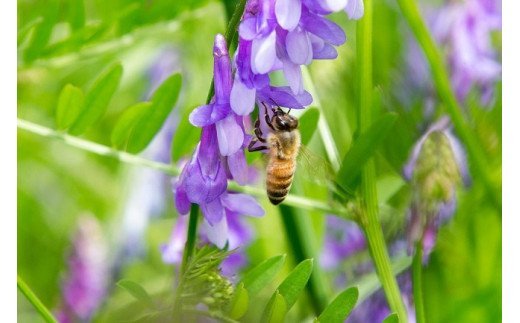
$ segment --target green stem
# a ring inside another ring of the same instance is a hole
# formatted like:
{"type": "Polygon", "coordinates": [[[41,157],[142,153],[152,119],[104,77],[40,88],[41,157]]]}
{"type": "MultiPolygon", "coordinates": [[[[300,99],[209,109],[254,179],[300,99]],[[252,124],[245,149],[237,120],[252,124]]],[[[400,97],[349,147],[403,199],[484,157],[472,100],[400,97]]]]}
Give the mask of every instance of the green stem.
{"type": "MultiPolygon", "coordinates": [[[[369,249],[391,310],[397,313],[401,322],[407,322],[407,317],[405,307],[395,278],[392,272],[391,264],[379,219],[378,212],[378,203],[376,185],[376,174],[374,160],[370,159],[363,168],[361,176],[361,189],[360,222],[364,230],[369,245],[369,249]]],[[[363,19],[358,23],[357,38],[357,57],[359,61],[357,70],[358,82],[360,88],[358,100],[358,105],[359,111],[358,115],[359,129],[360,133],[364,133],[370,126],[372,122],[372,29],[372,0],[365,0],[365,11],[363,19]]]]}
{"type": "Polygon", "coordinates": [[[413,32],[425,55],[429,63],[436,89],[439,97],[444,103],[455,129],[466,146],[475,175],[481,180],[488,194],[496,206],[501,210],[501,195],[500,188],[493,184],[490,175],[487,159],[474,131],[468,126],[463,115],[463,110],[459,104],[451,86],[448,71],[442,55],[420,14],[416,1],[412,0],[397,0],[403,14],[413,32]]]}
{"type": "MultiPolygon", "coordinates": [[[[64,142],[68,145],[89,152],[99,155],[113,158],[127,164],[151,168],[162,172],[171,176],[179,176],[180,170],[173,165],[158,162],[147,159],[140,156],[121,151],[77,137],[66,134],[22,119],[18,119],[17,124],[18,128],[45,137],[64,142]]],[[[352,219],[352,215],[343,206],[336,206],[332,207],[325,202],[317,200],[310,199],[306,197],[294,195],[289,195],[284,202],[284,204],[307,210],[318,210],[327,213],[333,213],[352,219]]],[[[241,186],[234,182],[228,181],[228,189],[233,191],[245,193],[258,197],[266,197],[265,189],[249,186],[241,186]]]]}
{"type": "Polygon", "coordinates": [[[423,295],[422,284],[422,256],[423,258],[422,242],[417,242],[415,248],[415,254],[413,259],[412,270],[413,296],[414,304],[415,304],[416,320],[417,323],[426,323],[423,295]]]}
{"type": "Polygon", "coordinates": [[[186,240],[181,268],[181,275],[183,275],[186,269],[187,264],[194,252],[195,247],[196,237],[198,222],[198,218],[199,208],[198,204],[193,203],[191,206],[187,235],[187,240],[186,240]]]}
{"type": "Polygon", "coordinates": [[[35,308],[42,317],[46,322],[58,322],[51,313],[31,289],[23,280],[20,276],[17,276],[17,284],[18,288],[35,308]]]}
{"type": "Polygon", "coordinates": [[[174,322],[180,322],[182,318],[182,312],[183,314],[181,299],[183,293],[184,283],[184,274],[188,265],[190,259],[194,254],[197,235],[198,218],[199,208],[198,204],[192,203],[191,206],[189,218],[189,222],[187,230],[187,237],[184,248],[182,261],[178,277],[179,277],[178,283],[175,292],[173,311],[174,322]]]}

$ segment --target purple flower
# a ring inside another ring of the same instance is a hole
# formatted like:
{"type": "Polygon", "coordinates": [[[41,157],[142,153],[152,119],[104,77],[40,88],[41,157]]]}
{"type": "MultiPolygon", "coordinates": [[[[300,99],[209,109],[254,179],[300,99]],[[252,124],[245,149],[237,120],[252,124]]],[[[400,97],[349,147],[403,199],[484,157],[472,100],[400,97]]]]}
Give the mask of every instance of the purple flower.
{"type": "MultiPolygon", "coordinates": [[[[346,321],[348,323],[363,323],[382,322],[387,316],[391,314],[389,307],[384,294],[382,290],[378,290],[378,291],[356,306],[346,321]]],[[[415,309],[413,303],[413,294],[411,276],[411,272],[408,270],[397,276],[397,280],[406,309],[407,310],[408,322],[415,323],[415,309]]]]}
{"type": "MultiPolygon", "coordinates": [[[[481,104],[486,105],[490,104],[494,95],[495,83],[501,79],[501,67],[500,58],[491,41],[491,36],[493,32],[501,30],[501,2],[486,0],[469,0],[465,1],[450,1],[438,10],[430,11],[428,15],[428,24],[432,31],[433,36],[446,52],[452,86],[459,101],[464,102],[473,87],[480,92],[481,104]]],[[[408,59],[411,64],[410,68],[415,72],[410,75],[415,75],[417,70],[422,71],[426,70],[426,62],[422,54],[418,56],[412,45],[408,59]]],[[[428,80],[430,77],[428,73],[421,73],[424,79],[417,84],[431,84],[428,80]]]]}
{"type": "Polygon", "coordinates": [[[328,215],[326,219],[326,235],[320,262],[324,269],[332,269],[338,267],[339,264],[347,258],[361,251],[366,249],[366,241],[363,233],[355,222],[345,220],[336,216],[328,215]]]}
{"type": "MultiPolygon", "coordinates": [[[[213,224],[206,220],[203,223],[199,235],[202,241],[210,242],[220,248],[224,248],[227,244],[228,249],[232,250],[236,248],[241,248],[223,261],[221,266],[223,275],[232,276],[239,269],[246,264],[246,258],[241,249],[251,242],[252,238],[252,230],[243,219],[243,215],[258,217],[264,215],[264,211],[258,203],[251,197],[245,194],[231,193],[226,192],[219,197],[215,202],[203,209],[203,213],[207,219],[206,213],[222,213],[222,218],[217,222],[213,224]]],[[[168,244],[162,246],[161,250],[164,262],[169,263],[179,263],[182,257],[182,252],[184,248],[184,243],[186,239],[186,218],[181,216],[178,219],[168,244]]]]}
{"type": "Polygon", "coordinates": [[[302,108],[312,102],[312,97],[303,87],[302,77],[300,66],[310,64],[313,59],[332,59],[337,57],[337,53],[334,47],[343,44],[346,39],[344,32],[339,26],[328,20],[323,16],[339,10],[345,9],[351,18],[359,18],[363,11],[363,3],[359,0],[322,0],[318,1],[298,0],[250,0],[247,4],[239,30],[239,42],[237,54],[235,59],[237,69],[231,93],[231,106],[238,115],[247,115],[251,113],[257,100],[292,108],[302,108]],[[270,86],[269,73],[281,69],[290,87],[276,87],[270,86]]]}
{"type": "Polygon", "coordinates": [[[69,268],[69,272],[62,286],[62,303],[58,317],[60,322],[89,321],[96,310],[103,301],[107,291],[109,276],[109,266],[107,248],[100,225],[94,217],[84,216],[79,219],[78,228],[74,238],[74,242],[72,251],[68,261],[69,268]]]}
{"type": "Polygon", "coordinates": [[[419,140],[414,147],[411,155],[403,170],[404,177],[411,182],[413,190],[412,204],[409,217],[408,234],[409,248],[411,249],[415,242],[422,240],[424,252],[424,260],[427,260],[435,243],[438,228],[443,223],[450,219],[455,210],[455,191],[458,184],[462,181],[469,186],[469,177],[465,155],[461,145],[450,131],[450,123],[448,117],[443,117],[433,124],[419,140]]]}
{"type": "MultiPolygon", "coordinates": [[[[244,117],[236,115],[230,106],[230,99],[232,79],[231,63],[229,57],[225,40],[222,35],[216,35],[213,49],[214,57],[214,80],[215,94],[210,104],[199,107],[192,112],[190,116],[191,123],[202,128],[201,139],[191,159],[184,167],[178,179],[173,185],[176,205],[179,214],[183,215],[189,212],[191,203],[199,204],[204,220],[202,233],[207,240],[220,248],[224,248],[227,243],[230,248],[235,248],[247,240],[247,229],[239,219],[242,215],[261,216],[265,213],[258,203],[250,196],[243,194],[235,194],[227,192],[227,180],[232,179],[242,185],[250,181],[251,174],[245,159],[244,150],[251,137],[245,134],[244,125],[244,117]]],[[[177,239],[186,237],[175,228],[170,245],[163,248],[163,256],[167,262],[178,260],[177,252],[181,250],[183,246],[177,239]]],[[[179,221],[177,226],[185,226],[184,222],[179,221]]]]}

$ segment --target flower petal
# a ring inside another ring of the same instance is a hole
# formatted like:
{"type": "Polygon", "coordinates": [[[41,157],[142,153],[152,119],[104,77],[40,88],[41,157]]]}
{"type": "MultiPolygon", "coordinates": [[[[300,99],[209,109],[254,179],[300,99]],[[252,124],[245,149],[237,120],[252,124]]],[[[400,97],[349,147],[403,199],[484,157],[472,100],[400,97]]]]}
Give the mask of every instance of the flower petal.
{"type": "Polygon", "coordinates": [[[311,13],[306,15],[302,15],[301,23],[307,31],[312,33],[326,41],[332,44],[337,46],[342,44],[346,41],[346,37],[344,32],[341,27],[325,18],[319,16],[311,13]]]}
{"type": "Polygon", "coordinates": [[[293,94],[289,87],[274,87],[270,86],[265,88],[258,92],[258,96],[260,101],[271,103],[275,103],[281,106],[292,108],[303,108],[308,105],[312,104],[312,96],[306,91],[300,94],[293,94]]]}
{"type": "Polygon", "coordinates": [[[205,127],[225,118],[229,114],[231,110],[228,104],[215,104],[204,105],[199,107],[195,109],[190,113],[189,120],[194,126],[201,127],[205,127]]]}
{"type": "Polygon", "coordinates": [[[256,26],[256,17],[251,17],[245,19],[241,21],[239,28],[239,34],[242,39],[247,40],[252,40],[256,37],[257,33],[256,26]]]}
{"type": "Polygon", "coordinates": [[[347,0],[317,0],[323,9],[333,12],[339,11],[340,10],[344,8],[347,4],[347,0]]]}
{"type": "Polygon", "coordinates": [[[286,79],[291,89],[294,94],[300,94],[304,91],[300,66],[296,64],[289,60],[284,60],[283,71],[286,79]]]}
{"type": "Polygon", "coordinates": [[[178,212],[178,213],[183,215],[188,214],[190,210],[191,204],[185,191],[183,186],[178,184],[180,184],[181,183],[177,183],[177,187],[175,189],[175,205],[178,212]]]}
{"type": "Polygon", "coordinates": [[[227,47],[226,41],[223,35],[217,34],[215,38],[213,50],[214,62],[214,82],[215,98],[215,102],[220,104],[225,103],[229,103],[229,97],[231,89],[232,79],[231,68],[231,64],[227,47]]]}
{"type": "Polygon", "coordinates": [[[262,208],[254,198],[246,194],[232,194],[228,193],[222,197],[222,204],[229,210],[236,213],[240,214],[253,216],[257,217],[262,216],[266,213],[264,211],[262,208]]]}
{"type": "Polygon", "coordinates": [[[176,263],[180,263],[182,259],[182,251],[183,251],[186,239],[186,217],[178,217],[172,232],[170,239],[167,243],[160,246],[160,249],[163,262],[170,264],[176,263]]]}
{"type": "Polygon", "coordinates": [[[297,26],[300,19],[301,13],[301,0],[277,0],[275,4],[275,13],[277,20],[278,24],[283,28],[287,30],[292,30],[297,26]]]}
{"type": "Polygon", "coordinates": [[[242,129],[233,115],[231,115],[216,123],[219,149],[222,156],[228,156],[238,151],[242,146],[244,139],[244,134],[242,129]]]}
{"type": "Polygon", "coordinates": [[[225,247],[228,237],[228,231],[227,220],[224,215],[221,220],[212,225],[205,221],[203,223],[204,229],[205,229],[208,240],[214,244],[221,249],[225,247]]]}
{"type": "Polygon", "coordinates": [[[313,50],[313,58],[316,59],[333,59],[337,58],[338,54],[336,49],[331,45],[327,43],[326,42],[320,50],[313,50]]]}
{"type": "Polygon", "coordinates": [[[204,217],[208,222],[212,226],[216,224],[222,220],[225,216],[225,210],[222,204],[221,199],[222,198],[217,198],[210,202],[201,204],[201,209],[204,217]]]}
{"type": "Polygon", "coordinates": [[[364,5],[363,0],[348,0],[348,2],[345,8],[345,10],[349,18],[352,19],[356,20],[361,18],[364,14],[364,5]]]}
{"type": "Polygon", "coordinates": [[[248,115],[253,111],[254,107],[255,98],[256,92],[256,88],[248,88],[240,79],[236,74],[234,83],[231,91],[230,102],[231,107],[234,112],[239,115],[248,115]]]}
{"type": "Polygon", "coordinates": [[[296,28],[287,34],[285,43],[288,55],[290,59],[293,63],[301,65],[305,65],[309,64],[312,60],[312,45],[306,31],[305,31],[300,28],[296,28]]]}
{"type": "Polygon", "coordinates": [[[249,178],[249,172],[248,167],[243,150],[239,150],[233,154],[228,157],[227,161],[230,173],[233,179],[240,185],[247,185],[249,178]]]}
{"type": "Polygon", "coordinates": [[[251,65],[252,71],[256,74],[264,74],[270,72],[273,65],[275,61],[276,55],[276,49],[275,45],[276,39],[276,32],[273,30],[267,37],[263,38],[258,38],[252,41],[252,46],[251,65]]]}

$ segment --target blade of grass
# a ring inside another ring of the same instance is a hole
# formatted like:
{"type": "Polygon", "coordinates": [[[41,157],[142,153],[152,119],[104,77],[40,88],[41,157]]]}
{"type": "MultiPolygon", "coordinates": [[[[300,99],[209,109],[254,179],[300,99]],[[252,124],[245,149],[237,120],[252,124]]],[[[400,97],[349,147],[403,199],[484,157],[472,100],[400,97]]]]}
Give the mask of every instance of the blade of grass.
{"type": "Polygon", "coordinates": [[[52,314],[31,289],[24,281],[20,276],[17,276],[17,284],[18,288],[35,308],[42,317],[46,322],[58,322],[52,314]]]}

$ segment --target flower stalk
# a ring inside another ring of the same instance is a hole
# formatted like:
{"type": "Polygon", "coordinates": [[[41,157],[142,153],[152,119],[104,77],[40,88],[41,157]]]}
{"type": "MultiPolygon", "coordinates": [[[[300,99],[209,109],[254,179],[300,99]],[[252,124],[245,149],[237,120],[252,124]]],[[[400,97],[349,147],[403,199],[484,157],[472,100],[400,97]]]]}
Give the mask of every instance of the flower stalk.
{"type": "Polygon", "coordinates": [[[422,271],[423,245],[422,241],[417,241],[415,248],[415,254],[413,259],[412,268],[413,299],[414,300],[416,316],[416,323],[425,323],[425,314],[423,297],[422,286],[422,271]]]}
{"type": "MultiPolygon", "coordinates": [[[[377,198],[375,165],[373,159],[370,159],[363,168],[361,176],[361,200],[359,220],[366,236],[373,261],[391,310],[397,313],[401,322],[407,322],[407,313],[395,278],[392,272],[391,264],[378,215],[378,202],[377,198]]],[[[358,101],[358,128],[361,133],[365,132],[370,126],[372,122],[372,53],[372,0],[365,0],[365,13],[357,27],[357,51],[358,63],[357,76],[360,87],[358,101]]]]}
{"type": "Polygon", "coordinates": [[[501,196],[500,187],[495,187],[490,177],[488,162],[473,130],[467,126],[461,107],[458,102],[451,85],[447,68],[441,53],[439,49],[436,45],[419,11],[416,1],[410,0],[397,0],[404,17],[412,30],[429,63],[432,74],[435,87],[439,97],[443,102],[457,133],[465,144],[476,175],[481,181],[494,204],[501,210],[501,196]]]}

